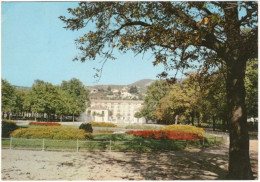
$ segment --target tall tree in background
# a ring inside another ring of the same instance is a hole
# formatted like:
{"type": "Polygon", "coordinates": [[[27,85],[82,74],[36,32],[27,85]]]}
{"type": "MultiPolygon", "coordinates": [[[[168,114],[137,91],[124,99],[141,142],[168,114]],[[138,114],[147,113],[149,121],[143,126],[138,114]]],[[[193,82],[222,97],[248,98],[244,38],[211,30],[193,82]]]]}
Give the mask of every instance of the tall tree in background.
{"type": "Polygon", "coordinates": [[[160,100],[158,105],[156,108],[155,115],[158,119],[166,121],[165,125],[166,124],[173,124],[173,123],[177,124],[178,121],[182,121],[182,118],[185,118],[188,113],[187,114],[188,109],[190,106],[190,97],[188,97],[186,93],[181,89],[180,85],[176,84],[175,84],[167,95],[161,99],[160,100]]]}
{"type": "Polygon", "coordinates": [[[63,81],[60,87],[65,93],[64,94],[66,99],[65,100],[67,113],[69,113],[73,115],[73,123],[74,121],[74,117],[75,115],[79,115],[86,110],[86,108],[89,103],[89,93],[86,89],[81,81],[75,78],[72,79],[68,81],[63,81]]]}
{"type": "MultiPolygon", "coordinates": [[[[147,87],[146,97],[144,99],[144,106],[140,112],[140,116],[142,116],[146,118],[148,120],[155,120],[159,119],[155,116],[155,111],[156,111],[158,104],[159,106],[159,101],[167,95],[170,91],[172,86],[168,84],[165,80],[157,80],[147,87]]],[[[158,121],[164,123],[166,122],[164,121],[158,121]]]]}
{"type": "Polygon", "coordinates": [[[8,119],[10,119],[12,111],[14,111],[15,107],[15,88],[7,81],[2,79],[1,82],[2,82],[1,89],[2,96],[1,99],[2,114],[2,118],[4,118],[4,115],[6,112],[8,119]]]}
{"type": "Polygon", "coordinates": [[[246,100],[248,117],[254,117],[254,118],[258,117],[258,61],[259,60],[255,59],[250,62],[247,63],[247,66],[245,80],[246,96],[246,100]]]}
{"type": "MultiPolygon", "coordinates": [[[[74,59],[83,62],[87,60],[95,60],[97,55],[105,58],[104,61],[108,59],[116,59],[113,55],[113,50],[117,48],[123,52],[131,50],[138,54],[151,50],[154,55],[154,65],[161,63],[165,64],[166,71],[173,69],[179,70],[194,66],[193,62],[199,62],[206,68],[220,63],[225,65],[227,78],[226,85],[228,112],[228,117],[230,128],[229,169],[229,177],[232,179],[252,179],[253,177],[249,156],[249,139],[247,121],[247,113],[245,101],[246,96],[244,83],[246,66],[246,62],[257,57],[258,45],[258,8],[257,2],[251,1],[241,2],[218,2],[212,1],[210,2],[90,2],[81,2],[77,8],[73,9],[68,9],[72,17],[67,17],[61,16],[60,18],[66,25],[65,29],[76,30],[86,27],[89,22],[95,23],[96,29],[91,30],[75,41],[82,54],[74,59]]],[[[167,72],[162,75],[167,77],[167,72]]]]}
{"type": "Polygon", "coordinates": [[[30,98],[30,103],[32,112],[42,114],[42,119],[43,118],[45,113],[47,114],[48,118],[50,118],[50,116],[55,117],[57,104],[59,103],[58,90],[58,88],[50,83],[45,82],[41,80],[36,80],[33,85],[29,98],[30,98]]]}

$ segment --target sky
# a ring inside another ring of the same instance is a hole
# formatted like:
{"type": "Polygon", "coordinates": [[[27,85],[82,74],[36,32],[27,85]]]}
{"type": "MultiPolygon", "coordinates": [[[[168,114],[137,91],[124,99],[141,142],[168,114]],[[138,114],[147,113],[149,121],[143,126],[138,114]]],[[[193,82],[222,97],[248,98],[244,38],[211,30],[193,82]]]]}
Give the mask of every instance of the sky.
{"type": "Polygon", "coordinates": [[[62,16],[68,16],[67,8],[77,7],[77,2],[2,2],[1,13],[1,29],[2,33],[1,48],[1,77],[13,85],[31,87],[35,79],[39,79],[56,85],[60,84],[64,80],[68,81],[73,78],[78,78],[86,86],[106,84],[130,84],[141,79],[157,79],[156,75],[163,71],[163,65],[154,67],[152,63],[153,59],[152,54],[140,55],[136,56],[131,52],[124,54],[115,51],[117,60],[111,60],[106,63],[103,70],[102,76],[98,83],[94,77],[95,72],[93,69],[94,67],[99,68],[101,59],[97,59],[94,61],[88,61],[84,63],[71,61],[79,52],[76,48],[74,40],[84,34],[88,30],[94,27],[87,27],[87,29],[73,32],[69,30],[64,29],[65,24],[57,17],[62,16]]]}

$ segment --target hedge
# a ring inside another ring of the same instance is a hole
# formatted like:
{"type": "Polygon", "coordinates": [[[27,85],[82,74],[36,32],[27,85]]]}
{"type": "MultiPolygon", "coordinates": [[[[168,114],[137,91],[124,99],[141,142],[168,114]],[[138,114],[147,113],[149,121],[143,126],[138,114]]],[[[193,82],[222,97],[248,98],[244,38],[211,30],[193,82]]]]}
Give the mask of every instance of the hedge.
{"type": "Polygon", "coordinates": [[[132,134],[136,136],[139,136],[143,138],[161,139],[179,140],[191,140],[202,139],[203,137],[198,135],[198,134],[184,132],[182,131],[165,131],[161,130],[157,131],[147,130],[143,130],[141,131],[129,131],[125,132],[128,134],[132,134]]]}
{"type": "Polygon", "coordinates": [[[14,121],[4,119],[3,121],[2,119],[2,137],[9,137],[11,132],[17,129],[18,129],[18,127],[14,121]]]}
{"type": "Polygon", "coordinates": [[[88,123],[92,125],[92,126],[101,127],[116,127],[118,126],[110,122],[96,122],[92,121],[88,123]]]}
{"type": "Polygon", "coordinates": [[[90,133],[85,132],[83,129],[80,129],[70,126],[63,127],[59,126],[48,126],[44,127],[39,127],[25,128],[21,128],[16,130],[11,133],[11,136],[15,138],[25,138],[44,139],[42,138],[49,139],[60,139],[64,140],[81,139],[92,139],[92,134],[90,133]]]}
{"type": "Polygon", "coordinates": [[[203,128],[199,128],[194,126],[188,125],[169,125],[164,127],[163,126],[162,130],[169,131],[181,131],[190,133],[197,134],[200,136],[204,136],[205,134],[205,132],[203,128]]]}
{"type": "Polygon", "coordinates": [[[93,133],[93,129],[91,124],[89,123],[82,123],[79,127],[79,129],[82,129],[87,132],[92,133],[93,133]]]}

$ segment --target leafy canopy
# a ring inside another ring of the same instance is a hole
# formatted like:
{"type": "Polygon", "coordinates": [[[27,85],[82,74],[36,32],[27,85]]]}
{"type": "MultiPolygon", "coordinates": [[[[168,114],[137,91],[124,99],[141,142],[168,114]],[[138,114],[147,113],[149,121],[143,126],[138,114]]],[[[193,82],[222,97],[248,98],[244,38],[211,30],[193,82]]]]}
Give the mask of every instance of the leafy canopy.
{"type": "MultiPolygon", "coordinates": [[[[69,8],[70,17],[60,16],[60,19],[66,24],[65,28],[73,31],[84,28],[91,24],[95,25],[95,29],[90,30],[85,34],[76,40],[77,47],[82,53],[74,59],[84,62],[87,60],[94,60],[99,56],[104,58],[103,63],[110,59],[115,59],[113,53],[116,48],[123,53],[130,50],[137,54],[144,53],[149,50],[153,53],[155,59],[152,64],[156,65],[160,63],[164,64],[166,71],[174,69],[181,70],[195,67],[197,62],[201,62],[206,69],[209,69],[217,64],[230,61],[228,55],[232,55],[235,51],[239,50],[239,54],[246,60],[257,57],[257,13],[257,2],[252,1],[242,2],[214,2],[209,2],[81,2],[78,7],[73,9],[69,8]]],[[[96,76],[99,77],[103,68],[97,70],[96,76]]],[[[167,76],[167,72],[163,72],[160,76],[167,76]]]]}

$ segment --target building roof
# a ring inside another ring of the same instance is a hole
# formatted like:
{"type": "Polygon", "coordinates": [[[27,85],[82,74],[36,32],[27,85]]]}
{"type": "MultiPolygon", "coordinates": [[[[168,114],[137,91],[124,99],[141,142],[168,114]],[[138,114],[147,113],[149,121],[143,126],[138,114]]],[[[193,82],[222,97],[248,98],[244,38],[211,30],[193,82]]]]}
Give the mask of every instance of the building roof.
{"type": "Polygon", "coordinates": [[[144,102],[140,100],[96,100],[92,99],[91,102],[100,103],[130,103],[141,104],[144,102]]]}
{"type": "Polygon", "coordinates": [[[103,106],[99,105],[96,105],[92,107],[89,109],[100,110],[107,110],[107,108],[103,106]]]}

